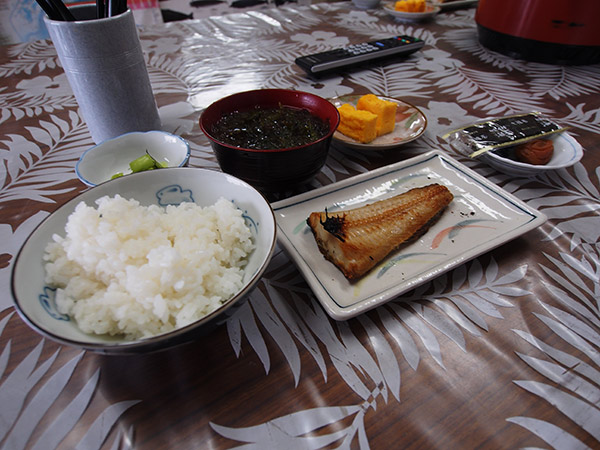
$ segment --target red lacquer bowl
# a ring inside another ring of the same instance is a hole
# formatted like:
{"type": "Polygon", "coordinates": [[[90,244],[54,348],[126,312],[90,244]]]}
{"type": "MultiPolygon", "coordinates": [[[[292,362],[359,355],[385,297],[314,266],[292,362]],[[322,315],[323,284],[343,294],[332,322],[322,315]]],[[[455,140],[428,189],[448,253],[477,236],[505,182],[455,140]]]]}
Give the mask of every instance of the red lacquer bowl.
{"type": "Polygon", "coordinates": [[[326,161],[332,136],[339,123],[339,114],[336,107],[327,100],[311,93],[282,89],[263,89],[238,93],[219,100],[209,106],[202,114],[199,121],[200,127],[209,139],[222,171],[240,178],[260,190],[268,192],[284,191],[309,181],[320,171],[326,161]],[[298,147],[264,150],[251,149],[238,147],[217,140],[211,133],[213,126],[223,115],[236,111],[243,111],[259,107],[277,107],[281,105],[305,109],[329,124],[328,134],[318,140],[298,147]]]}

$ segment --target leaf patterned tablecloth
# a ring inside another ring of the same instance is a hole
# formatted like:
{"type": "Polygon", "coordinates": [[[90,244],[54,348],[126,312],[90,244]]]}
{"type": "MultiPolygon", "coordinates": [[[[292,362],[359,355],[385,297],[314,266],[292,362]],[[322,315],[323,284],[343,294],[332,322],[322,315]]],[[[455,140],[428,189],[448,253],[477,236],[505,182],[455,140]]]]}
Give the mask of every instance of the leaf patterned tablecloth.
{"type": "Polygon", "coordinates": [[[104,356],[58,345],[31,331],[15,313],[10,292],[11,263],[28,234],[59,205],[86,189],[73,171],[80,154],[93,144],[50,40],[0,47],[0,286],[0,447],[5,448],[304,448],[584,448],[600,446],[600,66],[553,66],[511,59],[479,46],[473,8],[443,12],[427,23],[399,23],[381,10],[359,11],[348,3],[322,4],[305,7],[283,7],[143,28],[139,32],[165,129],[187,138],[192,148],[191,166],[220,170],[197,121],[202,109],[215,100],[234,92],[257,88],[294,88],[327,97],[368,92],[409,101],[426,114],[429,124],[423,137],[396,150],[368,153],[333,146],[326,166],[308,188],[321,186],[435,149],[445,151],[549,217],[545,225],[464,265],[379,308],[343,323],[330,320],[287,255],[278,248],[262,281],[226,324],[197,342],[152,355],[104,356]],[[584,148],[584,158],[573,167],[530,178],[508,177],[477,161],[464,158],[439,137],[442,131],[483,118],[538,110],[566,126],[584,148]],[[423,38],[426,47],[407,59],[311,81],[293,62],[296,56],[401,33],[423,38]]]}

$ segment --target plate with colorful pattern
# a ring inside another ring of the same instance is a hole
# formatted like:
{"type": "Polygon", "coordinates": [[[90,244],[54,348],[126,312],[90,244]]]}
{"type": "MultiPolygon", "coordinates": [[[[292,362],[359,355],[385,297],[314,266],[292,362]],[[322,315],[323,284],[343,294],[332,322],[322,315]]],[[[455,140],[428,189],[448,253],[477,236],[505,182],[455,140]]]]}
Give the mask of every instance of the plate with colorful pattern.
{"type": "MultiPolygon", "coordinates": [[[[393,132],[378,137],[373,141],[369,143],[362,143],[337,131],[333,134],[333,139],[336,143],[344,145],[348,147],[360,150],[382,150],[393,149],[416,139],[423,134],[427,126],[427,120],[425,115],[415,106],[402,100],[382,96],[378,96],[379,99],[395,102],[398,106],[396,114],[396,123],[393,132]]],[[[365,94],[353,94],[337,97],[330,100],[337,108],[346,103],[356,107],[359,98],[365,94]]]]}
{"type": "Polygon", "coordinates": [[[420,12],[416,12],[400,11],[395,9],[395,2],[392,2],[384,4],[383,8],[387,13],[391,15],[396,19],[402,21],[421,21],[430,19],[436,15],[441,11],[441,7],[430,3],[426,3],[424,11],[420,12]]]}
{"type": "Polygon", "coordinates": [[[277,223],[279,242],[297,266],[317,298],[331,317],[337,320],[345,320],[381,305],[433,279],[454,268],[536,228],[546,221],[546,217],[514,196],[449,156],[439,151],[434,151],[390,165],[293,197],[272,204],[277,223]],[[366,274],[355,281],[348,281],[339,269],[323,257],[305,220],[313,211],[336,211],[355,208],[400,194],[416,187],[421,187],[433,183],[443,184],[452,192],[454,199],[427,231],[417,239],[398,248],[366,274]]]}

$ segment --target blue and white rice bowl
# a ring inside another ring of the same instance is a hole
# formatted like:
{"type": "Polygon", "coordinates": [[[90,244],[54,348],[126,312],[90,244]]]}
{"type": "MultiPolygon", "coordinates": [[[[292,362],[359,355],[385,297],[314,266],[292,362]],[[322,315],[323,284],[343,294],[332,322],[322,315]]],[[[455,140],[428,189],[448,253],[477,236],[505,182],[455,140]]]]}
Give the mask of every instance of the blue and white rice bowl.
{"type": "Polygon", "coordinates": [[[27,324],[42,335],[59,343],[107,354],[119,354],[149,352],[187,342],[200,336],[223,322],[234,305],[239,305],[260,279],[274,251],[276,239],[276,230],[274,214],[268,202],[256,189],[239,179],[221,172],[194,168],[166,168],[137,173],[100,184],[81,194],[63,205],[42,222],[27,239],[16,258],[12,269],[11,288],[17,311],[27,324]],[[117,194],[126,199],[136,199],[142,206],[176,204],[185,201],[191,201],[202,206],[214,205],[221,197],[231,201],[240,211],[251,232],[255,247],[243,269],[242,288],[214,311],[190,324],[166,333],[142,339],[129,340],[124,337],[83,333],[73,319],[59,312],[54,299],[55,289],[45,283],[44,253],[54,234],[64,236],[67,219],[82,200],[89,206],[95,206],[95,200],[105,196],[113,197],[117,194]]]}
{"type": "Polygon", "coordinates": [[[79,179],[88,186],[95,186],[110,179],[118,173],[127,174],[131,173],[129,163],[147,153],[157,161],[164,164],[168,167],[182,167],[187,165],[190,157],[190,150],[188,142],[179,136],[165,132],[156,130],[145,132],[131,132],[105,141],[89,149],[83,153],[76,165],[76,172],[79,179]]]}

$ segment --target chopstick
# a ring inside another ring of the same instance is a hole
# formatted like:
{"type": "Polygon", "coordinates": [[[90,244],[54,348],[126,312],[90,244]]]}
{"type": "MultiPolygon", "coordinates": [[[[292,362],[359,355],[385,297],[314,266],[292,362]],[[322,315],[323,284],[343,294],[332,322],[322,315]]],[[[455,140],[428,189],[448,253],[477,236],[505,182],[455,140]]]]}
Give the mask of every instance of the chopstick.
{"type": "Polygon", "coordinates": [[[127,11],[128,6],[127,5],[127,0],[112,0],[112,1],[115,6],[114,5],[114,10],[112,11],[112,15],[118,15],[123,13],[127,11]]]}
{"type": "MultiPolygon", "coordinates": [[[[48,17],[50,20],[65,21],[75,21],[76,19],[71,12],[65,5],[62,0],[35,0],[48,17]]],[[[96,18],[98,19],[115,16],[123,13],[127,11],[127,0],[96,0],[96,18]]]]}
{"type": "MultiPolygon", "coordinates": [[[[96,0],[98,6],[98,3],[103,3],[103,14],[99,14],[97,18],[111,17],[122,14],[122,13],[126,12],[127,8],[127,0],[105,0],[104,3],[103,0],[96,0]]],[[[98,11],[100,11],[100,7],[98,7],[98,11]]]]}
{"type": "Polygon", "coordinates": [[[49,19],[54,20],[63,20],[63,18],[59,11],[55,8],[53,3],[49,1],[43,0],[35,0],[38,4],[43,10],[45,12],[49,19]]]}
{"type": "Polygon", "coordinates": [[[38,4],[44,11],[51,20],[68,21],[72,21],[76,20],[71,12],[65,5],[61,0],[35,0],[38,4]]]}
{"type": "Polygon", "coordinates": [[[53,4],[55,8],[60,14],[65,21],[74,21],[76,20],[72,13],[71,12],[65,5],[62,0],[48,0],[49,2],[53,4]]]}
{"type": "Polygon", "coordinates": [[[104,17],[104,4],[103,0],[96,0],[96,16],[98,19],[104,17]]]}
{"type": "Polygon", "coordinates": [[[45,0],[36,0],[39,5],[50,19],[54,20],[58,20],[56,18],[60,16],[60,14],[54,9],[53,5],[45,0]]]}

